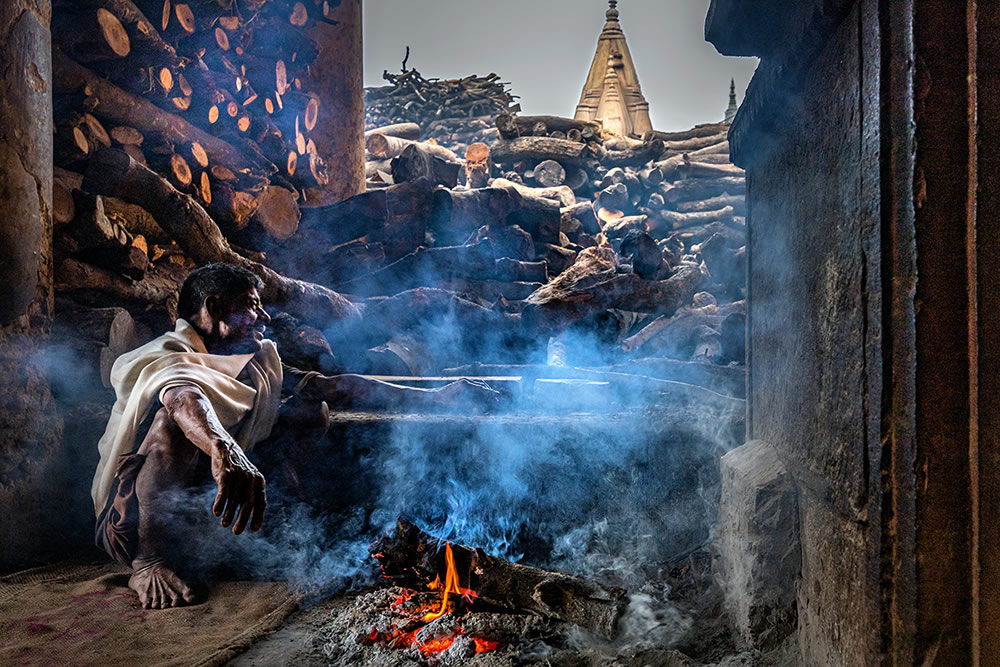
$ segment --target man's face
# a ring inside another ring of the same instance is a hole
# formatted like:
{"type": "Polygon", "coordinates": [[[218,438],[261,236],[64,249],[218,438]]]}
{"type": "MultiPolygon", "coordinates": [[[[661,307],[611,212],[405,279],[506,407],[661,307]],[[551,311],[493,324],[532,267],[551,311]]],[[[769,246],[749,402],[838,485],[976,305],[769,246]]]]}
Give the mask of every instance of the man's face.
{"type": "Polygon", "coordinates": [[[212,315],[215,320],[215,341],[221,353],[240,354],[255,353],[261,349],[261,342],[264,338],[264,331],[271,318],[264,310],[257,289],[252,289],[237,295],[226,303],[220,301],[217,313],[212,315]]]}

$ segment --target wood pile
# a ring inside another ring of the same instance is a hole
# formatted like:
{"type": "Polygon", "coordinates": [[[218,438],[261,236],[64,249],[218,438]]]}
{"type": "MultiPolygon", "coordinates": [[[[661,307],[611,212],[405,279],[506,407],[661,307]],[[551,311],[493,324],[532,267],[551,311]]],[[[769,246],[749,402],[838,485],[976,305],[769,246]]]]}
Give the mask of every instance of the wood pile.
{"type": "Polygon", "coordinates": [[[729,164],[725,124],[636,139],[607,136],[599,124],[549,116],[513,116],[516,106],[495,75],[437,82],[411,70],[388,77],[393,86],[369,97],[368,118],[392,123],[366,131],[370,189],[336,205],[316,206],[303,195],[321,170],[309,138],[320,97],[307,91],[304,70],[315,53],[305,35],[310,24],[326,20],[323,2],[203,0],[180,4],[155,0],[66,0],[55,5],[56,176],[54,197],[56,289],[59,302],[73,309],[120,307],[146,332],[171,327],[179,284],[193,267],[215,261],[243,266],[262,278],[263,299],[283,323],[272,331],[282,349],[306,366],[379,375],[424,374],[477,364],[528,365],[550,361],[577,366],[592,365],[668,379],[709,378],[701,384],[729,392],[733,379],[669,363],[741,361],[745,188],[742,172],[729,164]],[[74,39],[69,27],[86,19],[95,29],[74,39]],[[567,340],[586,334],[589,356],[567,340]],[[636,364],[637,358],[657,358],[658,363],[636,364]]]}
{"type": "Polygon", "coordinates": [[[244,266],[259,274],[282,307],[319,321],[353,316],[357,309],[333,291],[278,275],[264,264],[261,252],[294,236],[308,189],[327,183],[327,169],[310,134],[316,127],[323,96],[310,89],[309,67],[317,53],[312,28],[328,22],[332,4],[323,0],[189,0],[55,0],[52,20],[55,139],[54,222],[56,280],[59,295],[90,306],[124,305],[157,330],[173,319],[177,284],[194,265],[220,260],[244,266]]]}
{"type": "Polygon", "coordinates": [[[415,69],[407,69],[406,64],[409,54],[409,49],[400,74],[383,73],[383,77],[391,85],[365,89],[365,122],[366,130],[404,123],[415,123],[424,137],[462,156],[470,145],[479,142],[492,143],[497,137],[493,119],[499,114],[515,113],[521,109],[507,89],[508,84],[500,81],[499,75],[492,73],[483,78],[475,75],[453,80],[426,79],[415,69]]]}

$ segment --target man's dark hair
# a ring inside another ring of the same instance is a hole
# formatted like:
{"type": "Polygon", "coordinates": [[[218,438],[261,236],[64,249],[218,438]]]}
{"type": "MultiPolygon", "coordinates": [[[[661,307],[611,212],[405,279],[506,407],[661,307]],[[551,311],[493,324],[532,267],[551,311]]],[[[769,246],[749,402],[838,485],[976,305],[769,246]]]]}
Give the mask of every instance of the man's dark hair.
{"type": "Polygon", "coordinates": [[[259,277],[245,269],[227,264],[215,263],[197,268],[188,275],[180,291],[178,305],[178,317],[189,320],[199,312],[208,297],[215,296],[225,300],[231,299],[252,289],[262,289],[263,283],[259,277]]]}

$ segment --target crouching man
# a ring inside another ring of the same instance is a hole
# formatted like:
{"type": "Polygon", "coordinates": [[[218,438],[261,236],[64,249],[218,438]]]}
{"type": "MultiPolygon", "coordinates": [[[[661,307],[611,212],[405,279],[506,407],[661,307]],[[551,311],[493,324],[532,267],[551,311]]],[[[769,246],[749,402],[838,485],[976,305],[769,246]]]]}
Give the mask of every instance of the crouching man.
{"type": "Polygon", "coordinates": [[[326,403],[364,407],[407,404],[422,407],[466,401],[478,405],[495,401],[497,395],[487,387],[467,382],[454,383],[438,390],[414,389],[349,375],[325,376],[282,365],[276,346],[263,335],[270,319],[259,300],[260,279],[245,270],[219,263],[197,269],[189,275],[180,291],[176,329],[117,359],[111,377],[117,398],[106,431],[99,444],[100,459],[91,490],[97,515],[96,541],[113,559],[133,569],[129,583],[145,608],[166,608],[194,602],[194,592],[175,570],[176,547],[170,544],[169,510],[164,504],[173,492],[202,483],[209,474],[218,488],[211,510],[234,534],[261,529],[266,506],[265,479],[246,453],[269,437],[278,417],[283,392],[314,401],[325,427],[326,403]]]}

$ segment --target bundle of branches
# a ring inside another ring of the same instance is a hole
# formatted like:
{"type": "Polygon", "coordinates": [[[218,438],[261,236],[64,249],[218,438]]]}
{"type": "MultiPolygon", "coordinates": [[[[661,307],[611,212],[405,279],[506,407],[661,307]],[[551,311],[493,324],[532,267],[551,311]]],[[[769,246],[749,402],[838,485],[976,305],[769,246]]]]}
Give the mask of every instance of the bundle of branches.
{"type": "Polygon", "coordinates": [[[329,0],[188,0],[55,0],[53,10],[54,78],[57,166],[82,174],[98,149],[115,146],[166,178],[172,186],[194,197],[230,238],[251,247],[285,239],[296,230],[298,205],[306,188],[323,186],[328,180],[327,169],[310,134],[315,129],[323,97],[313,90],[308,68],[319,52],[311,30],[317,23],[333,23],[329,16],[336,3],[329,0]]]}
{"type": "Polygon", "coordinates": [[[401,123],[417,123],[426,138],[433,138],[456,152],[461,152],[471,143],[493,139],[492,118],[501,113],[512,113],[521,109],[507,89],[508,84],[499,81],[500,77],[494,72],[485,77],[473,75],[461,79],[445,80],[424,78],[417,69],[407,69],[406,64],[409,54],[409,49],[400,74],[383,73],[383,77],[391,85],[365,89],[365,113],[366,129],[401,123]]]}

